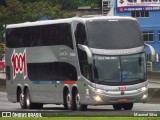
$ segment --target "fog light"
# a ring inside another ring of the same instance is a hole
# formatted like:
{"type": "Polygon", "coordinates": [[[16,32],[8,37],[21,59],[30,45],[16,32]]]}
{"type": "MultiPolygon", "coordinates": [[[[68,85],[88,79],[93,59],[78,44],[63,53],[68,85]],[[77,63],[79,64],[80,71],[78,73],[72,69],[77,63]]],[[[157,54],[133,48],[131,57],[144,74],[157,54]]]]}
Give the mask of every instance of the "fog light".
{"type": "Polygon", "coordinates": [[[94,96],[94,98],[97,102],[101,102],[102,100],[100,96],[94,96]]]}
{"type": "Polygon", "coordinates": [[[147,99],[148,95],[149,94],[144,94],[142,98],[143,99],[147,99]]]}

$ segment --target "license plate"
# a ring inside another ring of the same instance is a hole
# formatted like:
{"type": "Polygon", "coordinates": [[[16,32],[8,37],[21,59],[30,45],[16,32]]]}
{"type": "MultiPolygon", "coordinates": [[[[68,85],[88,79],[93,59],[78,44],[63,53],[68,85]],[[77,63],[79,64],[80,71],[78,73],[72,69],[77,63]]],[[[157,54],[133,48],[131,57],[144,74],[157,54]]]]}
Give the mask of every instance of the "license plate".
{"type": "Polygon", "coordinates": [[[122,98],[117,101],[119,102],[128,102],[128,99],[126,98],[122,98]]]}

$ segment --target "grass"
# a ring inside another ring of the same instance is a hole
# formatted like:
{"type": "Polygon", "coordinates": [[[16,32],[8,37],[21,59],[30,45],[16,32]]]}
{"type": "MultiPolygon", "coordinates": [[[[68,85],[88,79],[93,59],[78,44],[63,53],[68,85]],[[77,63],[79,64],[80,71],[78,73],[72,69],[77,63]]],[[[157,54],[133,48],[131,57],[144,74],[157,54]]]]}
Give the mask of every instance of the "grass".
{"type": "Polygon", "coordinates": [[[0,120],[111,120],[109,119],[114,120],[160,120],[160,117],[45,117],[41,118],[0,118],[0,120]]]}

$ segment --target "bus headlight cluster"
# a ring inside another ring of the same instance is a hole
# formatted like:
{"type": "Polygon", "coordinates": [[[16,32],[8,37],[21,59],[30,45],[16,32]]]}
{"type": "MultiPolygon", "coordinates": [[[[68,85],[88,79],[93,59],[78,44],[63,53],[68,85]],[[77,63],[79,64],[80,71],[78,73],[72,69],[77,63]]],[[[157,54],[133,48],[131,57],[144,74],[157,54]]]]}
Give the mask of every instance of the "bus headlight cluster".
{"type": "Polygon", "coordinates": [[[146,87],[142,87],[141,90],[142,92],[147,91],[148,88],[146,87]]]}
{"type": "Polygon", "coordinates": [[[101,93],[99,94],[104,93],[105,93],[105,90],[97,89],[96,88],[96,93],[101,93]]]}
{"type": "Polygon", "coordinates": [[[97,89],[96,92],[98,93],[102,93],[102,90],[101,89],[97,89]]]}

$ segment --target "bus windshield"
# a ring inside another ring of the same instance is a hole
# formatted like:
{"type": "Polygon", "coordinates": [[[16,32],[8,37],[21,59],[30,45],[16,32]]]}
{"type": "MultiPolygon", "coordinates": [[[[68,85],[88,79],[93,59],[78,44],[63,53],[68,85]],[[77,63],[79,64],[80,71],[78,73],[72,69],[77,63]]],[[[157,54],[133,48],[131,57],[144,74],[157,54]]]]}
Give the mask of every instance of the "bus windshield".
{"type": "Polygon", "coordinates": [[[93,48],[104,49],[126,49],[143,46],[144,45],[143,40],[142,33],[141,35],[140,29],[138,25],[135,21],[119,20],[107,21],[107,20],[105,21],[88,21],[86,24],[87,28],[88,40],[89,47],[93,48]]]}
{"type": "Polygon", "coordinates": [[[140,81],[145,80],[146,72],[145,55],[145,53],[141,53],[141,54],[130,55],[126,56],[110,56],[94,55],[93,60],[93,65],[94,77],[93,77],[95,81],[100,82],[120,82],[130,82],[139,80],[140,81]]]}

